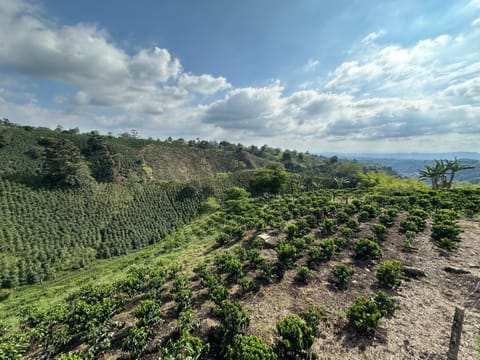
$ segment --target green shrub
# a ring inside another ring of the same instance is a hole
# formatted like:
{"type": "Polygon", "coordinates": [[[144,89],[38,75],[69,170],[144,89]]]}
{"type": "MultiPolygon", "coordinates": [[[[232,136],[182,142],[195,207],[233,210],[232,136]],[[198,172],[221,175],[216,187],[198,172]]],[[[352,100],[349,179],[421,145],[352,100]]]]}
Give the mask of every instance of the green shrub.
{"type": "Polygon", "coordinates": [[[159,323],[161,320],[161,310],[160,305],[156,302],[152,300],[142,300],[139,304],[135,309],[133,313],[138,320],[137,326],[141,327],[146,326],[152,326],[159,323]]]}
{"type": "Polygon", "coordinates": [[[312,278],[313,276],[312,272],[308,267],[304,266],[298,266],[297,269],[296,280],[301,283],[305,284],[309,282],[312,278]]]}
{"type": "Polygon", "coordinates": [[[336,264],[335,264],[331,267],[329,281],[336,286],[340,288],[344,288],[347,284],[348,283],[350,278],[354,273],[354,269],[344,264],[338,263],[336,264]]]}
{"type": "Polygon", "coordinates": [[[363,237],[358,239],[355,243],[353,247],[354,254],[356,258],[362,260],[366,260],[379,259],[383,254],[383,253],[378,243],[368,238],[363,237]]]}
{"type": "Polygon", "coordinates": [[[181,360],[186,359],[197,360],[203,358],[210,348],[208,343],[204,345],[201,339],[197,337],[193,336],[188,332],[182,332],[180,338],[174,342],[170,341],[168,342],[166,347],[162,348],[161,352],[163,360],[181,360]]]}
{"type": "Polygon", "coordinates": [[[449,251],[453,250],[458,247],[458,242],[450,239],[450,238],[445,237],[436,241],[435,244],[439,247],[446,250],[450,250],[449,251]]]}
{"type": "Polygon", "coordinates": [[[346,226],[343,226],[339,228],[339,232],[340,232],[342,236],[349,239],[353,237],[354,233],[354,231],[350,228],[346,226]]]}
{"type": "Polygon", "coordinates": [[[370,218],[370,214],[366,211],[360,211],[358,214],[358,220],[361,222],[365,222],[369,220],[370,218]]]}
{"type": "Polygon", "coordinates": [[[147,347],[148,343],[153,336],[153,333],[151,328],[145,326],[143,327],[135,327],[128,328],[127,335],[124,339],[122,344],[124,350],[130,351],[131,359],[137,359],[143,354],[147,347]]]}
{"type": "Polygon", "coordinates": [[[332,239],[334,244],[336,247],[336,251],[338,251],[346,246],[347,242],[347,240],[343,237],[335,237],[332,239]]]}
{"type": "Polygon", "coordinates": [[[208,289],[208,294],[210,298],[214,303],[218,305],[219,304],[230,297],[230,293],[228,288],[221,284],[218,284],[208,289]]]}
{"type": "Polygon", "coordinates": [[[240,279],[239,278],[238,282],[244,294],[250,292],[258,291],[259,287],[257,283],[249,278],[248,277],[244,277],[240,279]]]}
{"type": "Polygon", "coordinates": [[[350,215],[348,213],[344,211],[340,211],[341,212],[338,212],[336,217],[337,221],[337,224],[341,224],[345,223],[350,219],[350,215]]]}
{"type": "Polygon", "coordinates": [[[227,360],[276,360],[277,356],[271,347],[265,344],[261,339],[256,336],[251,335],[249,336],[242,335],[238,335],[234,337],[232,344],[228,345],[224,359],[227,360]]]}
{"type": "Polygon", "coordinates": [[[403,219],[400,223],[399,231],[403,233],[406,233],[407,231],[411,232],[418,233],[420,229],[419,228],[416,222],[406,219],[404,221],[403,219]]]}
{"type": "Polygon", "coordinates": [[[313,344],[315,339],[316,330],[307,324],[307,322],[299,316],[291,314],[286,316],[283,320],[277,322],[276,327],[278,333],[280,337],[276,343],[276,347],[277,353],[280,359],[294,358],[306,359],[308,355],[309,350],[313,344]]]}
{"type": "Polygon", "coordinates": [[[388,232],[387,227],[381,224],[372,224],[371,229],[375,236],[378,241],[384,241],[387,237],[388,232]]]}
{"type": "Polygon", "coordinates": [[[389,287],[399,286],[401,283],[401,281],[404,277],[404,267],[401,261],[395,260],[388,260],[379,265],[376,273],[376,277],[382,285],[389,287]]]}
{"type": "Polygon", "coordinates": [[[281,243],[280,243],[276,249],[277,255],[278,260],[280,265],[284,268],[288,268],[292,266],[296,260],[299,255],[299,252],[297,248],[293,245],[289,243],[283,242],[281,243]]]}
{"type": "Polygon", "coordinates": [[[331,235],[336,231],[336,222],[334,219],[326,218],[322,220],[321,229],[324,234],[331,235]]]}
{"type": "Polygon", "coordinates": [[[213,308],[213,313],[215,317],[220,323],[220,331],[223,333],[227,343],[228,343],[232,340],[234,336],[238,334],[249,326],[250,320],[246,312],[242,307],[240,303],[228,299],[221,302],[221,303],[213,308]]]}
{"type": "Polygon", "coordinates": [[[257,278],[255,279],[264,284],[270,284],[277,280],[279,278],[277,269],[275,265],[276,264],[274,264],[270,262],[266,261],[262,263],[257,267],[256,277],[257,278]]]}
{"type": "Polygon", "coordinates": [[[187,310],[180,313],[178,319],[178,326],[180,330],[180,332],[189,332],[193,330],[199,326],[199,322],[195,315],[195,314],[192,309],[187,309],[187,310]]]}
{"type": "Polygon", "coordinates": [[[457,241],[459,238],[459,236],[462,231],[459,226],[455,223],[444,221],[435,223],[432,227],[432,235],[431,235],[434,240],[439,240],[443,238],[447,238],[453,241],[457,241]]]}
{"type": "Polygon", "coordinates": [[[377,306],[378,310],[384,315],[382,316],[392,316],[396,310],[400,309],[399,308],[398,304],[398,300],[392,297],[389,297],[385,292],[380,290],[376,293],[374,297],[374,301],[377,306]]]}
{"type": "Polygon", "coordinates": [[[217,255],[215,258],[215,264],[217,268],[219,273],[227,274],[227,279],[230,281],[234,281],[238,279],[243,276],[243,269],[242,264],[238,258],[233,255],[227,253],[225,254],[217,255]]]}
{"type": "Polygon", "coordinates": [[[361,229],[361,227],[359,221],[355,219],[352,218],[347,221],[346,226],[352,230],[355,233],[359,232],[361,229]]]}
{"type": "Polygon", "coordinates": [[[347,311],[347,318],[350,324],[354,330],[360,333],[367,333],[372,331],[376,329],[380,320],[383,316],[381,311],[378,308],[375,302],[370,299],[363,296],[359,296],[347,311]]]}

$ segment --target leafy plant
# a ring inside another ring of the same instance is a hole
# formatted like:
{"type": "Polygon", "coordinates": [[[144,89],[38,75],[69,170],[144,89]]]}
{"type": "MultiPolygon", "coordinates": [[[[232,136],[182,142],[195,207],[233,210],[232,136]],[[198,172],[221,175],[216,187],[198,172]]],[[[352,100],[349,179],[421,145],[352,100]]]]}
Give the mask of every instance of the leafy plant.
{"type": "Polygon", "coordinates": [[[340,288],[343,288],[348,284],[349,280],[354,273],[354,269],[345,264],[340,263],[336,263],[338,264],[335,264],[331,267],[329,281],[336,286],[340,288]]]}
{"type": "Polygon", "coordinates": [[[235,336],[231,345],[228,345],[224,359],[227,360],[276,360],[277,356],[271,347],[265,344],[259,337],[251,335],[250,336],[242,335],[235,336]]]}
{"type": "Polygon", "coordinates": [[[315,340],[316,330],[303,319],[300,316],[291,314],[286,316],[283,320],[277,322],[276,327],[278,333],[280,337],[276,343],[276,348],[279,358],[289,358],[296,359],[294,358],[307,359],[309,354],[309,350],[313,344],[314,340],[315,340]]]}
{"type": "Polygon", "coordinates": [[[401,281],[404,277],[404,267],[401,261],[397,260],[387,260],[378,266],[376,274],[376,277],[382,285],[389,287],[399,286],[401,283],[401,281]]]}
{"type": "Polygon", "coordinates": [[[304,266],[298,266],[297,269],[296,280],[301,283],[305,284],[309,282],[312,278],[313,276],[312,272],[308,267],[304,266]]]}
{"type": "Polygon", "coordinates": [[[364,334],[372,331],[376,329],[383,314],[378,308],[377,304],[370,299],[363,296],[359,296],[347,311],[347,318],[349,322],[353,329],[360,333],[364,334]]]}
{"type": "Polygon", "coordinates": [[[213,313],[215,317],[219,320],[220,324],[220,330],[224,335],[227,343],[231,341],[235,335],[239,334],[240,332],[248,327],[250,323],[250,320],[246,312],[242,307],[240,303],[228,299],[221,302],[221,303],[213,308],[213,313]]]}
{"type": "Polygon", "coordinates": [[[387,227],[381,224],[372,224],[371,227],[371,229],[375,236],[378,241],[383,241],[386,239],[388,232],[387,227]]]}
{"type": "Polygon", "coordinates": [[[379,311],[382,312],[383,316],[391,316],[393,315],[395,311],[399,309],[398,300],[392,297],[388,296],[385,292],[380,290],[375,294],[374,299],[375,304],[376,304],[379,311]]]}
{"type": "Polygon", "coordinates": [[[362,260],[368,260],[377,259],[381,257],[383,253],[378,243],[368,238],[363,237],[358,239],[353,246],[353,250],[356,258],[362,260]]]}

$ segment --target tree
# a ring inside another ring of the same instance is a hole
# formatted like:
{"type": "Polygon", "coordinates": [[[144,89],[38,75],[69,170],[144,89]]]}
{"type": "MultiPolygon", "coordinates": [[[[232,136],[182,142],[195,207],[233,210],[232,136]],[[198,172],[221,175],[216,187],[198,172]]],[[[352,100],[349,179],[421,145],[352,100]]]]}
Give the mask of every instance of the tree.
{"type": "Polygon", "coordinates": [[[439,187],[439,181],[444,174],[445,174],[446,170],[445,164],[443,160],[435,160],[435,166],[425,165],[425,166],[424,170],[419,170],[420,178],[421,179],[430,179],[432,183],[432,189],[436,191],[439,187]]]}
{"type": "Polygon", "coordinates": [[[87,148],[86,152],[91,165],[92,175],[97,181],[102,182],[112,182],[114,179],[114,163],[115,163],[107,145],[105,143],[102,137],[97,134],[93,134],[87,141],[87,148]]]}
{"type": "Polygon", "coordinates": [[[474,166],[470,166],[465,164],[461,164],[455,156],[455,160],[451,161],[445,160],[447,170],[450,171],[449,178],[446,184],[446,188],[451,188],[455,175],[457,172],[470,169],[474,169],[474,166]]]}
{"type": "Polygon", "coordinates": [[[66,139],[44,138],[39,141],[39,145],[44,146],[44,161],[43,168],[44,176],[50,184],[57,186],[64,186],[77,187],[87,184],[91,179],[90,173],[88,167],[82,158],[78,147],[70,141],[66,139]]]}
{"type": "Polygon", "coordinates": [[[457,158],[454,160],[435,160],[435,166],[425,165],[424,170],[419,170],[420,179],[430,179],[432,183],[432,189],[434,190],[447,188],[451,188],[454,178],[456,173],[463,170],[473,169],[475,167],[469,165],[461,164],[457,158]]]}

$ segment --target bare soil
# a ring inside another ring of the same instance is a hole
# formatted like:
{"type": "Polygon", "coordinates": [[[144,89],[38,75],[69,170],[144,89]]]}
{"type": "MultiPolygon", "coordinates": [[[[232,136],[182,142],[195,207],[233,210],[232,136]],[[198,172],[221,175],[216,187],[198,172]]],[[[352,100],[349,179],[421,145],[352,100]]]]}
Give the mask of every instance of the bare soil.
{"type": "Polygon", "coordinates": [[[281,282],[263,288],[257,293],[245,299],[244,304],[250,307],[251,326],[249,332],[260,336],[268,343],[273,344],[275,337],[275,323],[287,315],[306,309],[311,304],[324,306],[329,312],[331,327],[323,329],[323,336],[318,339],[312,347],[321,359],[446,359],[455,305],[466,308],[459,359],[479,359],[475,347],[475,337],[480,331],[480,220],[462,220],[460,224],[463,230],[462,241],[458,249],[450,253],[446,253],[436,247],[430,238],[430,226],[412,242],[419,249],[414,252],[405,252],[403,245],[405,237],[398,233],[398,225],[390,229],[389,237],[382,245],[384,253],[382,260],[400,259],[404,264],[424,269],[428,276],[403,282],[401,286],[388,292],[399,299],[400,309],[390,318],[383,319],[379,328],[373,337],[360,337],[349,330],[343,313],[358,295],[370,296],[380,288],[375,277],[376,265],[357,263],[352,260],[351,253],[347,250],[333,258],[330,262],[315,271],[315,277],[308,285],[302,286],[294,285],[295,270],[288,271],[281,282]],[[333,288],[328,282],[329,266],[336,262],[350,263],[355,269],[352,283],[343,291],[333,288]],[[471,274],[451,274],[443,270],[447,265],[468,270],[471,274]]]}

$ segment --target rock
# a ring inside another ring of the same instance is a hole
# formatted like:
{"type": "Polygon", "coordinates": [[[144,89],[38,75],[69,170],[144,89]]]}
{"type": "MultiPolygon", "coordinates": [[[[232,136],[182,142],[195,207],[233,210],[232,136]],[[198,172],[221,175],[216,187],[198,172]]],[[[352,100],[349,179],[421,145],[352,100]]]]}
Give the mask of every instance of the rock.
{"type": "Polygon", "coordinates": [[[427,276],[426,272],[422,269],[414,267],[408,266],[404,266],[404,272],[407,277],[427,277],[427,276]]]}
{"type": "Polygon", "coordinates": [[[470,274],[471,272],[467,270],[460,268],[450,266],[446,266],[445,268],[444,266],[444,271],[455,274],[470,274]]]}

